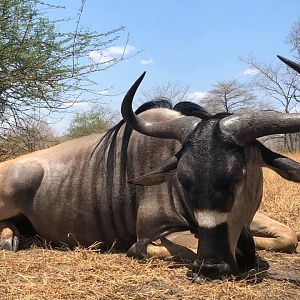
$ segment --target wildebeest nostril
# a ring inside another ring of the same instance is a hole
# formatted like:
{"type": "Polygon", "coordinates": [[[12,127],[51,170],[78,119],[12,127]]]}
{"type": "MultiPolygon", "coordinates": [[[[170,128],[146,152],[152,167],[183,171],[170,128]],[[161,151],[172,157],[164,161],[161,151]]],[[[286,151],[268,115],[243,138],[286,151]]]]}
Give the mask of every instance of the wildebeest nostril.
{"type": "Polygon", "coordinates": [[[192,271],[188,274],[194,281],[200,283],[205,281],[205,278],[209,280],[213,280],[220,279],[227,276],[232,274],[233,273],[231,268],[229,264],[224,261],[218,261],[218,262],[212,259],[203,259],[201,260],[195,260],[192,267],[192,271]],[[202,279],[199,281],[198,278],[202,279]]]}

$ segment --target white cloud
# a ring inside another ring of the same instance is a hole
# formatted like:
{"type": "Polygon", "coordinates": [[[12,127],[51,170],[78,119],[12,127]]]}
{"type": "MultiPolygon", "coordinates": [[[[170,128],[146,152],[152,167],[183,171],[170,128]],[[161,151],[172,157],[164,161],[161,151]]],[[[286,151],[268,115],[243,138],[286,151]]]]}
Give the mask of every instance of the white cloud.
{"type": "Polygon", "coordinates": [[[96,63],[101,63],[101,64],[110,62],[114,62],[115,58],[106,50],[102,51],[102,52],[93,50],[95,51],[89,51],[88,57],[94,61],[96,63]]]}
{"type": "Polygon", "coordinates": [[[96,63],[104,64],[105,63],[112,63],[123,56],[124,55],[131,55],[136,54],[137,50],[134,46],[130,45],[125,45],[127,46],[113,46],[103,50],[104,51],[98,51],[94,50],[89,52],[88,57],[94,61],[96,63]]]}
{"type": "Polygon", "coordinates": [[[76,102],[78,103],[74,103],[72,107],[77,108],[75,109],[86,110],[90,109],[90,107],[91,107],[89,103],[85,102],[76,102]]]}
{"type": "Polygon", "coordinates": [[[253,68],[248,68],[243,72],[241,73],[242,75],[247,76],[253,76],[258,74],[259,72],[257,69],[253,68]]]}
{"type": "Polygon", "coordinates": [[[193,92],[188,95],[188,98],[191,100],[199,100],[203,98],[208,95],[208,92],[207,92],[195,91],[197,92],[193,92]]]}
{"type": "Polygon", "coordinates": [[[153,59],[151,58],[147,60],[143,59],[141,59],[140,62],[142,65],[146,65],[151,64],[153,63],[153,59]]]}
{"type": "Polygon", "coordinates": [[[113,55],[121,55],[125,54],[126,55],[133,54],[137,52],[137,50],[134,46],[130,45],[125,45],[127,46],[114,46],[110,47],[107,49],[110,54],[113,55]]]}
{"type": "Polygon", "coordinates": [[[79,99],[75,98],[69,98],[67,101],[66,100],[62,106],[62,107],[68,109],[77,108],[85,110],[90,108],[90,104],[88,102],[80,101],[79,99]]]}
{"type": "Polygon", "coordinates": [[[98,93],[99,95],[104,96],[108,94],[108,90],[107,89],[105,90],[100,90],[98,93]]]}

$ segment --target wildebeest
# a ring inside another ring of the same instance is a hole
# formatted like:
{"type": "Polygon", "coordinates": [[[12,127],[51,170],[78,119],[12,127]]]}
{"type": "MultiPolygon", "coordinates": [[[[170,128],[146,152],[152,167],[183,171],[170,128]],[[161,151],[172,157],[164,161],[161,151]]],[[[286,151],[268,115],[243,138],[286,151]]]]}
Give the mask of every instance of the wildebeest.
{"type": "Polygon", "coordinates": [[[35,152],[0,164],[0,223],[1,235],[0,244],[3,249],[17,250],[19,241],[18,225],[20,219],[26,218],[38,233],[49,241],[65,243],[70,246],[79,245],[88,246],[98,241],[108,248],[113,245],[118,249],[127,250],[128,256],[141,257],[148,255],[172,255],[194,260],[193,268],[194,276],[216,278],[229,274],[238,275],[254,267],[256,263],[254,241],[249,229],[257,236],[257,247],[279,250],[293,251],[297,243],[296,233],[286,226],[256,212],[261,201],[263,181],[261,167],[267,166],[288,180],[300,182],[300,164],[286,157],[271,151],[255,139],[269,134],[298,132],[300,128],[300,114],[288,114],[265,112],[231,115],[225,114],[211,115],[198,105],[187,102],[177,104],[172,110],[171,103],[163,99],[144,104],[134,113],[131,106],[134,95],[143,77],[144,73],[130,89],[123,100],[122,113],[124,120],[103,135],[94,135],[72,140],[48,149],[35,152]]]}

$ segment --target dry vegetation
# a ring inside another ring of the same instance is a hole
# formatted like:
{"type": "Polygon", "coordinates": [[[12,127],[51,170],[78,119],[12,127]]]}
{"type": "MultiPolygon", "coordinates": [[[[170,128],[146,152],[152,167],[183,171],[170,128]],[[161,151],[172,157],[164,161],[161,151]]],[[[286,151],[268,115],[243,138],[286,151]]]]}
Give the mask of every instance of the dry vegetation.
{"type": "MultiPolygon", "coordinates": [[[[51,250],[45,247],[33,246],[29,249],[25,249],[16,253],[0,252],[0,299],[139,299],[300,299],[300,254],[291,255],[261,251],[260,255],[267,259],[271,265],[272,278],[266,277],[260,282],[255,284],[244,281],[225,281],[219,284],[208,283],[201,285],[195,284],[188,280],[186,276],[187,268],[183,266],[176,267],[170,262],[152,259],[145,261],[139,261],[127,258],[124,254],[100,254],[90,249],[78,249],[74,251],[51,250]]],[[[270,216],[291,226],[300,232],[300,208],[299,197],[300,185],[287,182],[271,171],[265,169],[265,196],[261,209],[270,216]]],[[[300,154],[295,158],[300,162],[300,154]]]]}

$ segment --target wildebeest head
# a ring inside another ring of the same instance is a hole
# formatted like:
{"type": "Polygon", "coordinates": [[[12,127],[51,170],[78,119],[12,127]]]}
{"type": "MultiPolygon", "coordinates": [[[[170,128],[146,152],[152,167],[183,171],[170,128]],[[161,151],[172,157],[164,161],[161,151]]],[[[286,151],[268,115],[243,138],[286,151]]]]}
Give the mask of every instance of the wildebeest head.
{"type": "MultiPolygon", "coordinates": [[[[245,225],[248,225],[258,207],[262,192],[261,183],[261,167],[264,163],[260,150],[264,148],[261,144],[254,140],[259,137],[271,134],[298,132],[300,127],[300,114],[286,114],[270,112],[247,113],[239,115],[221,114],[209,117],[204,120],[196,117],[186,116],[163,122],[152,122],[144,120],[133,112],[132,103],[135,93],[145,74],[145,72],[131,87],[124,98],[122,105],[122,114],[125,121],[128,125],[139,132],[149,136],[168,139],[177,139],[182,145],[181,150],[172,157],[148,173],[131,181],[131,183],[142,185],[155,185],[166,181],[169,176],[175,173],[182,189],[185,201],[193,213],[194,221],[197,227],[197,236],[199,240],[197,257],[194,266],[202,275],[215,278],[228,274],[238,274],[242,271],[237,261],[236,253],[238,241],[242,239],[248,244],[243,249],[249,248],[249,259],[254,260],[254,245],[252,237],[245,230],[245,225]],[[251,186],[256,185],[260,187],[251,186]]],[[[271,159],[271,165],[282,156],[271,159]]],[[[278,162],[274,169],[280,169],[278,162]]]]}

